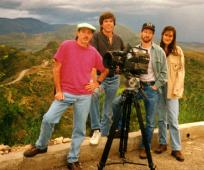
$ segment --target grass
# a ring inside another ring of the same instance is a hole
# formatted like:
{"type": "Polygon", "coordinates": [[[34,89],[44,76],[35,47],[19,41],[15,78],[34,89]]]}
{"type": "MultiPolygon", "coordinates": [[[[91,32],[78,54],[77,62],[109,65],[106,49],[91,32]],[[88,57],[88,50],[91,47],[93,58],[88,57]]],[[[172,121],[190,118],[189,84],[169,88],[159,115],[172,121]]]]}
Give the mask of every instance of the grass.
{"type": "Polygon", "coordinates": [[[185,88],[184,95],[183,99],[180,100],[180,113],[179,117],[180,123],[184,123],[200,121],[204,121],[204,76],[203,78],[204,72],[204,62],[195,59],[191,57],[187,57],[189,58],[186,58],[186,69],[185,88]]]}

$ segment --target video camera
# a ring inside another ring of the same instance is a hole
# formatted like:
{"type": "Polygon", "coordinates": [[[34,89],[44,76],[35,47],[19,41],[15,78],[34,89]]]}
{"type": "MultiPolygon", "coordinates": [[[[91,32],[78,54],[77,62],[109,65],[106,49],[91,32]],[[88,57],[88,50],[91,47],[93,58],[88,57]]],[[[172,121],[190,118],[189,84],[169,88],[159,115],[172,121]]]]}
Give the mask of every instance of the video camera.
{"type": "Polygon", "coordinates": [[[141,74],[147,74],[148,66],[150,58],[150,57],[147,50],[140,47],[130,47],[129,45],[128,50],[124,51],[109,51],[104,55],[103,59],[103,63],[105,67],[111,70],[116,70],[116,69],[118,66],[121,72],[122,73],[126,75],[126,74],[130,74],[136,77],[137,77],[141,74]]]}
{"type": "Polygon", "coordinates": [[[124,74],[128,81],[129,86],[132,87],[133,84],[136,85],[137,83],[132,83],[133,79],[139,81],[138,78],[141,74],[147,74],[148,70],[148,66],[150,58],[149,53],[148,55],[148,50],[144,49],[140,47],[131,47],[129,44],[128,47],[126,51],[109,51],[104,55],[103,59],[103,63],[106,68],[116,71],[117,67],[119,67],[120,73],[124,74]],[[129,81],[129,80],[131,80],[131,84],[129,81]]]}

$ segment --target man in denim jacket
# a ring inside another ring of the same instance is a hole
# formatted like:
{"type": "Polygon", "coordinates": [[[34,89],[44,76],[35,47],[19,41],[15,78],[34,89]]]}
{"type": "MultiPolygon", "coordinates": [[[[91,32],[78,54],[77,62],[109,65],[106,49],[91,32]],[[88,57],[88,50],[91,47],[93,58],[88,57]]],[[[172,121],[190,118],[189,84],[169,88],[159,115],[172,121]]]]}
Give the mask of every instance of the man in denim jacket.
{"type": "MultiPolygon", "coordinates": [[[[146,113],[146,125],[145,129],[147,141],[149,145],[149,149],[151,147],[151,143],[153,131],[154,129],[155,115],[159,97],[162,91],[161,88],[166,82],[167,80],[167,67],[166,56],[164,52],[161,47],[154,43],[153,42],[153,38],[155,30],[155,26],[153,24],[149,23],[144,23],[142,27],[140,35],[141,37],[141,43],[137,46],[147,50],[150,56],[150,59],[148,67],[148,73],[146,74],[141,74],[140,77],[140,82],[146,96],[144,100],[145,109],[146,113]]],[[[113,115],[116,116],[121,109],[121,98],[119,95],[113,102],[113,115]]],[[[140,159],[146,159],[146,153],[142,142],[140,150],[139,155],[140,159]]]]}

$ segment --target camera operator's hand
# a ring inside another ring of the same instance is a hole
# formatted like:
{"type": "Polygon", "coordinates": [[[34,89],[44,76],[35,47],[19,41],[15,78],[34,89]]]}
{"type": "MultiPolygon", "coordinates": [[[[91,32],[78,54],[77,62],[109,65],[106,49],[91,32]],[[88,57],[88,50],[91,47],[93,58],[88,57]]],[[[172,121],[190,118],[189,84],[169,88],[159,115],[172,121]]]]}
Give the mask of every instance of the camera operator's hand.
{"type": "Polygon", "coordinates": [[[99,87],[99,83],[96,81],[97,82],[93,82],[87,83],[89,84],[85,86],[85,89],[89,91],[93,91],[92,92],[97,88],[99,87]]]}
{"type": "Polygon", "coordinates": [[[58,100],[64,100],[64,96],[62,92],[57,92],[55,95],[55,99],[58,100]]]}
{"type": "Polygon", "coordinates": [[[154,85],[150,87],[152,88],[152,89],[156,91],[157,90],[159,89],[154,85]]]}

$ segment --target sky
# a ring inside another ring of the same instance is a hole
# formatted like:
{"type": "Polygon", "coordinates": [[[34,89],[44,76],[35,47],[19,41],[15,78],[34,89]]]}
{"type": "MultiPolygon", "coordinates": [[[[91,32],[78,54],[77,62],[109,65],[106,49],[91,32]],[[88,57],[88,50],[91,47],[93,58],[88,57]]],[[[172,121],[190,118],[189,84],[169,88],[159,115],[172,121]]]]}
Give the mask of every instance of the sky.
{"type": "Polygon", "coordinates": [[[0,17],[5,18],[32,17],[51,24],[76,24],[80,22],[88,22],[98,26],[99,15],[105,11],[110,11],[114,13],[116,17],[117,24],[121,24],[126,26],[130,28],[135,32],[139,32],[143,23],[146,22],[152,22],[156,27],[156,36],[160,38],[160,34],[164,26],[169,25],[175,26],[177,30],[177,40],[185,42],[204,42],[204,32],[203,34],[204,26],[203,22],[204,14],[204,0],[43,0],[0,0],[0,17]]]}

